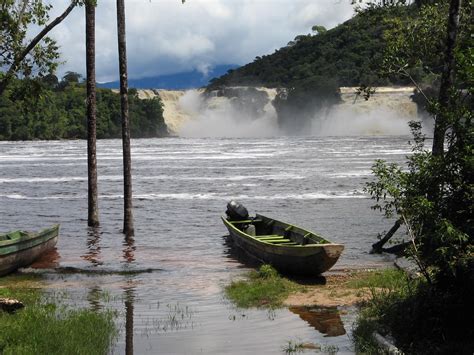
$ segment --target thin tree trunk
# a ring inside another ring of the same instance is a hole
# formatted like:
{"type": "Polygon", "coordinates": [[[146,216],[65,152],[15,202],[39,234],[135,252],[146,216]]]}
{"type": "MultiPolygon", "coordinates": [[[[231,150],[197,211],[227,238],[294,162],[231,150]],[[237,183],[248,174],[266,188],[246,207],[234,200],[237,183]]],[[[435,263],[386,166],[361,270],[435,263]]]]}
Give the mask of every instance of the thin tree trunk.
{"type": "Polygon", "coordinates": [[[123,165],[124,181],[124,225],[123,232],[128,236],[134,235],[132,196],[131,159],[130,137],[129,116],[128,91],[126,45],[125,28],[125,15],[124,0],[117,0],[117,18],[118,40],[119,61],[120,83],[121,108],[122,122],[123,165]]]}
{"type": "Polygon", "coordinates": [[[86,1],[85,9],[86,17],[86,60],[87,82],[87,133],[88,131],[87,140],[88,172],[88,225],[94,227],[99,226],[97,188],[97,171],[96,148],[96,89],[95,66],[95,5],[90,1],[86,1]]]}
{"type": "Polygon", "coordinates": [[[51,30],[65,19],[74,8],[77,4],[77,0],[73,0],[63,13],[45,27],[41,32],[37,34],[25,49],[17,55],[9,68],[6,73],[0,81],[0,96],[2,95],[8,84],[14,76],[20,64],[32,49],[48,34],[51,30]]]}
{"type": "Polygon", "coordinates": [[[382,253],[383,249],[383,246],[390,240],[401,225],[402,221],[400,219],[396,221],[392,227],[386,234],[382,239],[372,245],[372,249],[371,253],[382,253]]]}
{"type": "Polygon", "coordinates": [[[450,88],[452,88],[454,80],[454,68],[455,64],[454,51],[459,24],[460,12],[462,0],[451,0],[450,2],[448,23],[447,30],[446,48],[444,56],[444,65],[438,99],[439,107],[439,111],[436,118],[434,132],[432,151],[433,156],[443,156],[444,152],[444,145],[445,135],[448,124],[448,114],[450,107],[450,88]]]}

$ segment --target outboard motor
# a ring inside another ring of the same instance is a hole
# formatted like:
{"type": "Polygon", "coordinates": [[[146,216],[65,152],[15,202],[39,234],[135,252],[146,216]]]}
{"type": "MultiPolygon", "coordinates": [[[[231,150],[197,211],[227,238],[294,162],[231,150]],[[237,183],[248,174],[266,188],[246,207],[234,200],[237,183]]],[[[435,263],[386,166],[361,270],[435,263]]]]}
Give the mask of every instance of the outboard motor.
{"type": "Polygon", "coordinates": [[[229,220],[237,221],[241,220],[245,220],[249,219],[249,214],[247,209],[240,203],[236,201],[232,200],[227,205],[226,215],[227,215],[229,220]]]}

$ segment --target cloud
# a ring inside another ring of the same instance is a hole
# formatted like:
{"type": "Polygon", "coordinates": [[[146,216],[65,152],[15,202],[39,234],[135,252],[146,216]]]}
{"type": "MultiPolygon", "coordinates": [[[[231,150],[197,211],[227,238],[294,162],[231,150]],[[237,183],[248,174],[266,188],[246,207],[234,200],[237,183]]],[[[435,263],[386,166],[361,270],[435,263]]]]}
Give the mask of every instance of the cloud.
{"type": "MultiPolygon", "coordinates": [[[[189,0],[183,5],[180,0],[127,0],[126,5],[126,24],[129,78],[133,78],[172,73],[195,69],[205,72],[211,67],[218,64],[245,64],[251,61],[257,56],[268,54],[283,46],[297,35],[311,32],[312,25],[317,24],[331,28],[351,17],[353,13],[349,0],[203,0],[189,0]]],[[[118,76],[115,0],[99,0],[96,12],[96,52],[97,76],[99,81],[115,80],[118,76]]],[[[85,24],[83,8],[76,8],[70,16],[52,32],[51,36],[59,42],[64,63],[60,68],[60,75],[67,71],[85,72],[85,24]]],[[[67,7],[69,0],[50,0],[54,7],[52,16],[56,16],[67,7]]]]}

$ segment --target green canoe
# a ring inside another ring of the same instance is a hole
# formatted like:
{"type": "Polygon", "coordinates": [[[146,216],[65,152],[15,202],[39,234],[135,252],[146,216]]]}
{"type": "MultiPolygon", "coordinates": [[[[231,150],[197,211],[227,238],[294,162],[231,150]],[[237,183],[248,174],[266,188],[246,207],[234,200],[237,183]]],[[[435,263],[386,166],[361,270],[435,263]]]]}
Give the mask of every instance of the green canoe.
{"type": "Polygon", "coordinates": [[[59,225],[55,225],[50,228],[45,229],[37,233],[21,231],[15,231],[4,234],[0,234],[0,277],[14,271],[21,267],[24,267],[29,265],[43,254],[54,248],[57,242],[59,230],[59,225]]]}
{"type": "Polygon", "coordinates": [[[257,214],[255,218],[234,221],[222,216],[223,221],[234,243],[255,258],[265,263],[269,263],[281,272],[297,275],[318,275],[328,270],[336,263],[344,248],[342,244],[335,244],[314,233],[293,225],[257,214]]]}

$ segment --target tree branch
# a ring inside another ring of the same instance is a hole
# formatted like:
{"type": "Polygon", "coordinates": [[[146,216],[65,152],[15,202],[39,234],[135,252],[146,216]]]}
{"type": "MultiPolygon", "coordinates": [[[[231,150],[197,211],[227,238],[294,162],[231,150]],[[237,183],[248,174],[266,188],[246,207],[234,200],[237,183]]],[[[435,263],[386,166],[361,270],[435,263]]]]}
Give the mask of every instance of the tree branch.
{"type": "Polygon", "coordinates": [[[41,32],[37,34],[29,44],[20,54],[16,56],[13,62],[5,75],[0,82],[0,95],[2,95],[6,87],[11,79],[12,79],[20,64],[25,58],[28,54],[51,30],[65,19],[78,3],[77,0],[73,0],[63,13],[46,26],[41,32]]]}

